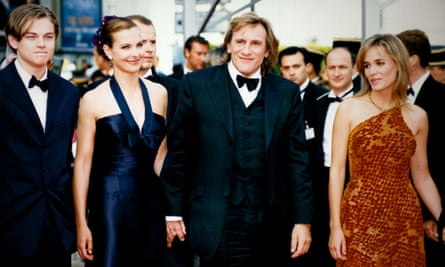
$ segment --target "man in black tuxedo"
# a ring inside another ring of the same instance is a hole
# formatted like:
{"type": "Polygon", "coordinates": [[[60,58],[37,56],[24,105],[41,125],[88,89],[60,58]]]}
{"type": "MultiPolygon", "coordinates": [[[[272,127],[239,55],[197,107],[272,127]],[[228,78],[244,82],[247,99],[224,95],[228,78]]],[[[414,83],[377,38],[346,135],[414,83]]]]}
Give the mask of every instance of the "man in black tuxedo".
{"type": "Polygon", "coordinates": [[[162,84],[168,91],[168,101],[167,122],[169,122],[174,111],[176,106],[178,89],[179,89],[179,81],[173,78],[164,75],[160,75],[156,72],[154,64],[156,57],[156,53],[157,49],[156,44],[156,33],[155,28],[151,20],[141,15],[131,15],[127,17],[132,20],[137,24],[141,31],[142,38],[144,43],[144,50],[145,50],[140,72],[140,77],[145,78],[154,82],[162,84]]]}
{"type": "Polygon", "coordinates": [[[335,114],[338,106],[341,101],[346,98],[352,97],[360,89],[355,87],[352,79],[352,75],[354,71],[354,63],[353,54],[345,47],[336,47],[329,51],[326,56],[325,63],[326,61],[325,70],[330,90],[326,93],[318,98],[314,106],[313,111],[314,140],[310,148],[310,157],[312,181],[314,194],[314,223],[312,228],[313,238],[313,244],[306,258],[307,261],[303,264],[296,266],[317,266],[332,267],[336,264],[329,251],[328,246],[329,235],[330,231],[329,226],[329,211],[328,190],[329,174],[331,155],[332,130],[335,114]]]}
{"type": "MultiPolygon", "coordinates": [[[[335,38],[332,44],[332,48],[341,47],[348,49],[351,53],[353,61],[353,70],[354,68],[353,75],[353,81],[354,89],[360,89],[361,87],[361,77],[356,67],[356,58],[358,53],[361,46],[361,40],[358,38],[335,38]]],[[[354,91],[355,94],[359,91],[354,91]]]]}
{"type": "Polygon", "coordinates": [[[298,85],[270,72],[278,56],[278,42],[267,20],[251,12],[232,19],[224,40],[224,46],[228,53],[228,63],[204,69],[185,75],[181,83],[177,108],[173,118],[168,136],[169,148],[168,157],[172,164],[164,171],[163,180],[166,185],[168,203],[167,240],[169,245],[176,238],[189,240],[194,252],[200,257],[200,267],[251,266],[289,266],[293,258],[301,256],[308,251],[311,242],[310,225],[312,221],[312,198],[311,181],[308,169],[308,154],[305,145],[303,111],[298,85]]]}
{"type": "Polygon", "coordinates": [[[174,65],[172,70],[174,72],[168,76],[178,80],[181,80],[185,74],[201,69],[206,67],[207,61],[207,54],[209,50],[209,44],[208,40],[203,37],[199,35],[193,35],[188,37],[184,44],[183,53],[185,62],[182,64],[178,64],[174,65]]]}
{"type": "MultiPolygon", "coordinates": [[[[305,48],[293,46],[289,46],[281,51],[279,54],[278,60],[280,67],[280,72],[283,77],[292,81],[298,84],[300,88],[300,94],[304,107],[305,134],[307,145],[310,150],[313,145],[314,147],[315,134],[314,130],[315,118],[315,106],[318,98],[323,95],[327,94],[330,91],[325,88],[317,85],[310,80],[308,75],[306,58],[308,58],[308,53],[305,48]]],[[[307,254],[297,259],[294,266],[318,266],[314,265],[320,257],[321,252],[327,251],[327,245],[323,243],[325,239],[319,240],[319,230],[317,226],[317,222],[313,221],[316,227],[312,226],[312,244],[307,254]]],[[[319,197],[314,194],[315,201],[319,197]]],[[[315,215],[320,211],[315,209],[315,215]]],[[[313,181],[313,186],[317,184],[316,181],[313,181]]],[[[311,173],[311,177],[314,178],[314,177],[311,173]]]]}
{"type": "MultiPolygon", "coordinates": [[[[442,199],[442,205],[445,205],[445,169],[443,165],[445,161],[445,140],[442,129],[443,125],[443,108],[445,96],[445,86],[434,80],[427,69],[430,60],[431,52],[431,48],[428,36],[423,31],[416,29],[410,29],[396,34],[406,46],[410,56],[411,69],[410,74],[410,83],[414,93],[408,95],[408,100],[421,107],[427,112],[429,127],[427,145],[427,152],[429,169],[439,191],[442,199]]],[[[427,264],[428,267],[445,266],[445,246],[442,242],[438,242],[437,237],[432,234],[437,226],[436,222],[426,207],[422,204],[423,210],[425,236],[425,249],[427,264]]]]}
{"type": "Polygon", "coordinates": [[[0,136],[0,256],[3,266],[14,267],[30,266],[71,267],[71,254],[75,251],[76,243],[72,189],[72,166],[73,161],[72,148],[73,133],[76,125],[79,100],[79,90],[71,83],[48,69],[47,64],[52,59],[59,31],[59,25],[52,11],[41,5],[29,4],[17,7],[11,12],[5,29],[10,47],[17,55],[16,59],[0,71],[0,123],[1,127],[0,136]]]}
{"type": "MultiPolygon", "coordinates": [[[[144,16],[140,15],[131,15],[127,17],[132,20],[139,27],[144,45],[144,55],[141,66],[140,73],[140,77],[148,79],[154,82],[162,84],[168,92],[167,126],[169,125],[171,118],[176,106],[177,98],[177,94],[179,86],[179,81],[173,78],[161,75],[160,75],[155,71],[154,64],[157,49],[156,44],[156,31],[154,25],[151,20],[144,16]]],[[[194,256],[188,243],[184,243],[176,242],[175,246],[167,250],[165,261],[163,266],[168,267],[194,267],[194,256]]],[[[160,199],[158,203],[165,203],[165,199],[160,199]]]]}
{"type": "Polygon", "coordinates": [[[312,82],[309,77],[307,69],[309,64],[306,60],[309,56],[308,52],[304,47],[290,46],[280,51],[278,58],[281,76],[298,84],[300,88],[300,94],[304,107],[305,133],[307,143],[311,143],[314,137],[313,127],[313,123],[314,106],[317,98],[329,91],[327,89],[312,82]]]}

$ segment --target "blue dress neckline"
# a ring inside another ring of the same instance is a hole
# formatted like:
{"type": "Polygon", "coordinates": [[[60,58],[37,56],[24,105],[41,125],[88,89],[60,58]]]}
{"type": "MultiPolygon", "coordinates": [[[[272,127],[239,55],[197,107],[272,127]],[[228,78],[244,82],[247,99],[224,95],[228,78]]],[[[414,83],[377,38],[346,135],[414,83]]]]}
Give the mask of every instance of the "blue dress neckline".
{"type": "Polygon", "coordinates": [[[140,130],[131,112],[123,94],[121,88],[113,75],[110,80],[110,84],[111,90],[126,121],[132,130],[138,129],[138,133],[142,134],[147,133],[151,124],[152,115],[152,109],[150,101],[148,94],[147,89],[143,81],[139,77],[139,83],[141,90],[145,107],[145,116],[143,124],[140,130]]]}

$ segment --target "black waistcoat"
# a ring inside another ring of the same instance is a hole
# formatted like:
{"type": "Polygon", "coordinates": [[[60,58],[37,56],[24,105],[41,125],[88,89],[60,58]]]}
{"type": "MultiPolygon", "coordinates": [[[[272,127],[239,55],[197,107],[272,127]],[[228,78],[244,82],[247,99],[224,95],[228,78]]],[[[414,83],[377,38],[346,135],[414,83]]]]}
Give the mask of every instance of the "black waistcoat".
{"type": "Polygon", "coordinates": [[[246,107],[236,87],[232,83],[230,91],[232,102],[234,133],[234,154],[233,169],[231,185],[231,194],[230,198],[233,204],[237,205],[241,203],[246,196],[250,204],[254,206],[259,206],[263,204],[264,194],[265,153],[265,137],[264,114],[264,104],[263,89],[261,89],[257,97],[250,106],[246,107]]]}

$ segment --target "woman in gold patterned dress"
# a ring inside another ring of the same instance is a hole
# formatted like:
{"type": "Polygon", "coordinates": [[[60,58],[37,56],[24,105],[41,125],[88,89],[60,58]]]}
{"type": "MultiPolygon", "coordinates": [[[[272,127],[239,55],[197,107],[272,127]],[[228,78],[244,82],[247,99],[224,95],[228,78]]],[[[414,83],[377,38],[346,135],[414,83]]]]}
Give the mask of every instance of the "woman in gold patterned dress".
{"type": "Polygon", "coordinates": [[[360,50],[357,59],[357,66],[364,80],[362,91],[354,97],[344,101],[340,105],[335,118],[333,136],[333,158],[330,170],[329,192],[330,212],[330,233],[329,247],[332,257],[337,260],[337,266],[386,266],[420,267],[425,266],[423,225],[419,195],[437,220],[442,210],[440,197],[427,167],[426,144],[428,129],[427,115],[420,107],[407,103],[406,91],[409,83],[409,56],[402,42],[395,35],[385,34],[377,34],[367,39],[360,50]],[[346,163],[349,159],[351,178],[344,190],[346,163]]]}

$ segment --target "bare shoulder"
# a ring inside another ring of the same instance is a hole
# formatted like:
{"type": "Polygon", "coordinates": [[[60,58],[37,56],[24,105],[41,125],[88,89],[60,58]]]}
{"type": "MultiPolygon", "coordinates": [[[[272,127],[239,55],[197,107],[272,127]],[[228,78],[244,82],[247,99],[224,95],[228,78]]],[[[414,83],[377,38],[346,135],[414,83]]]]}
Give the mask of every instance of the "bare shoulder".
{"type": "Polygon", "coordinates": [[[338,109],[341,113],[345,113],[349,116],[354,117],[355,115],[359,115],[362,111],[366,113],[367,108],[366,101],[363,97],[352,97],[350,98],[344,99],[344,101],[340,103],[338,109]]]}
{"type": "Polygon", "coordinates": [[[156,94],[162,96],[167,96],[167,90],[162,84],[150,81],[151,80],[143,79],[143,81],[150,94],[156,94]]]}
{"type": "Polygon", "coordinates": [[[343,109],[350,110],[355,110],[359,108],[357,107],[363,106],[363,102],[364,100],[362,96],[358,97],[352,97],[344,99],[343,102],[341,102],[340,106],[343,106],[343,109]]]}
{"type": "Polygon", "coordinates": [[[424,109],[419,106],[414,104],[407,103],[401,106],[402,113],[405,119],[422,120],[426,120],[427,118],[427,114],[424,109]]]}
{"type": "Polygon", "coordinates": [[[362,122],[366,120],[376,114],[375,109],[371,105],[366,95],[357,96],[346,99],[340,104],[339,109],[344,119],[347,119],[350,123],[351,128],[353,128],[362,122]]]}
{"type": "Polygon", "coordinates": [[[120,112],[117,105],[115,102],[114,97],[110,89],[109,82],[107,81],[98,86],[93,90],[88,91],[81,99],[80,108],[98,118],[108,115],[120,112]]]}
{"type": "Polygon", "coordinates": [[[427,115],[424,109],[414,104],[407,103],[403,105],[402,104],[401,109],[404,120],[407,124],[410,129],[415,133],[420,129],[422,129],[426,127],[428,127],[428,120],[427,115]]]}
{"type": "Polygon", "coordinates": [[[105,96],[111,92],[108,81],[106,81],[99,85],[95,88],[85,93],[81,100],[82,104],[95,104],[93,103],[99,104],[105,101],[105,96]]]}
{"type": "Polygon", "coordinates": [[[167,90],[162,84],[153,82],[149,80],[144,79],[144,83],[149,93],[151,103],[153,111],[158,114],[165,116],[168,102],[168,95],[167,90]]]}

